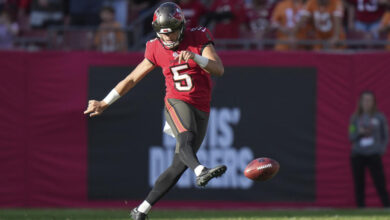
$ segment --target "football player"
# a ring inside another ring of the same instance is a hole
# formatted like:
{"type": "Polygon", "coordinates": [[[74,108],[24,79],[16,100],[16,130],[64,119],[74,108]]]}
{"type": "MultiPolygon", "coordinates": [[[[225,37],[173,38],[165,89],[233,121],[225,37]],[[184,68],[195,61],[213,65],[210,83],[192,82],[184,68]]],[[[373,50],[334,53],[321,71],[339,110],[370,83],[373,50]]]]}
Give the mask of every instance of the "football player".
{"type": "MultiPolygon", "coordinates": [[[[342,20],[344,15],[344,11],[343,2],[340,0],[308,0],[303,11],[301,18],[295,28],[296,31],[304,25],[309,20],[314,23],[315,36],[317,40],[327,41],[331,48],[342,48],[345,46],[341,44],[341,40],[345,40],[345,35],[344,31],[342,27],[342,20]]],[[[314,49],[318,50],[323,48],[323,45],[315,45],[314,49]]]]}
{"type": "Polygon", "coordinates": [[[272,27],[277,30],[277,39],[283,41],[287,41],[291,44],[279,43],[275,45],[275,50],[289,50],[299,48],[296,44],[296,40],[304,40],[306,37],[307,25],[302,25],[298,30],[294,30],[295,26],[299,23],[300,18],[304,8],[304,0],[285,0],[277,3],[272,15],[271,21],[272,23],[272,27]]]}
{"type": "Polygon", "coordinates": [[[169,126],[177,142],[172,164],[160,175],[151,191],[142,203],[131,211],[131,217],[136,220],[146,219],[148,213],[153,205],[173,187],[188,167],[195,172],[197,186],[205,186],[213,177],[218,177],[225,173],[227,166],[221,165],[211,169],[201,165],[196,155],[205,135],[209,117],[211,94],[211,75],[222,76],[225,71],[221,60],[214,49],[212,36],[207,28],[201,27],[189,29],[185,29],[185,20],[182,10],[174,3],[168,2],[160,5],[155,11],[152,26],[158,37],[146,43],[145,59],[101,101],[90,100],[87,109],[84,113],[92,117],[100,114],[111,104],[130,90],[147,74],[157,66],[161,67],[165,78],[166,89],[165,106],[165,115],[169,126]]]}

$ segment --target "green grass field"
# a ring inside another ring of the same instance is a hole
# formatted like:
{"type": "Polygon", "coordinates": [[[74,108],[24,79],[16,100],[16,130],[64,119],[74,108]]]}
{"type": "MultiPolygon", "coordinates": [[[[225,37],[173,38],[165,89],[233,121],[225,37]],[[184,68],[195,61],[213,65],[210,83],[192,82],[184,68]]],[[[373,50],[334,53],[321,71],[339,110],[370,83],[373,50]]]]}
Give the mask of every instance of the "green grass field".
{"type": "MultiPolygon", "coordinates": [[[[178,211],[168,210],[156,210],[150,213],[150,220],[157,220],[178,219],[189,220],[258,220],[312,220],[316,219],[321,220],[344,220],[348,219],[357,220],[390,220],[390,210],[378,209],[356,210],[347,209],[349,210],[285,210],[251,211],[222,211],[182,210],[178,211]]],[[[49,209],[45,210],[39,209],[33,209],[29,210],[21,209],[0,209],[0,220],[129,220],[128,214],[128,210],[96,210],[62,209],[49,209]]]]}

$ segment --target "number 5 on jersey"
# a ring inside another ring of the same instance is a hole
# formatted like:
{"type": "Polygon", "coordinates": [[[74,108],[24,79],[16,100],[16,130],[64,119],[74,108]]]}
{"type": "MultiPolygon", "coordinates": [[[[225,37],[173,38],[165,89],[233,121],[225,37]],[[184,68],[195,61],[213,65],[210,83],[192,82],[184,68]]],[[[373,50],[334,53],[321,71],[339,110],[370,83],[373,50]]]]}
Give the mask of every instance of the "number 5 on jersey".
{"type": "Polygon", "coordinates": [[[182,71],[188,70],[189,68],[188,64],[181,64],[183,65],[174,66],[170,68],[173,75],[174,85],[177,90],[181,92],[187,92],[191,90],[193,86],[192,77],[191,79],[190,75],[182,71]]]}

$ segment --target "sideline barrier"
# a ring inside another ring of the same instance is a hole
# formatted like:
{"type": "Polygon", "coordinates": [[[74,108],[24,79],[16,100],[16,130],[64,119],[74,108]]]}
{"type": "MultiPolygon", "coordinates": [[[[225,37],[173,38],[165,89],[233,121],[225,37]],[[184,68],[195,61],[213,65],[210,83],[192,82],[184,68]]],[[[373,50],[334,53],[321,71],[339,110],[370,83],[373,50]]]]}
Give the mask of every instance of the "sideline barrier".
{"type": "MultiPolygon", "coordinates": [[[[390,60],[390,53],[339,54],[292,52],[288,53],[227,51],[219,53],[225,65],[225,76],[214,80],[214,89],[208,134],[199,157],[208,165],[221,162],[227,163],[230,169],[225,178],[212,182],[209,188],[201,190],[194,187],[191,173],[185,174],[178,186],[157,206],[162,207],[214,207],[218,208],[253,207],[354,207],[353,186],[349,159],[348,122],[361,90],[370,89],[376,93],[380,108],[389,119],[390,113],[388,64],[390,60]],[[273,180],[263,183],[253,183],[245,179],[241,172],[250,158],[268,155],[281,163],[280,173],[273,180]]],[[[0,207],[127,207],[144,198],[157,176],[168,163],[174,145],[171,139],[161,133],[163,120],[162,115],[164,86],[159,67],[150,73],[133,91],[111,106],[102,116],[89,120],[82,113],[89,98],[100,99],[143,58],[143,54],[105,54],[89,52],[43,52],[35,53],[13,52],[1,52],[0,122],[0,171],[2,175],[0,182],[0,207]]],[[[367,202],[369,206],[381,205],[371,181],[368,177],[367,202]]],[[[388,152],[384,157],[385,176],[390,177],[388,152]]]]}

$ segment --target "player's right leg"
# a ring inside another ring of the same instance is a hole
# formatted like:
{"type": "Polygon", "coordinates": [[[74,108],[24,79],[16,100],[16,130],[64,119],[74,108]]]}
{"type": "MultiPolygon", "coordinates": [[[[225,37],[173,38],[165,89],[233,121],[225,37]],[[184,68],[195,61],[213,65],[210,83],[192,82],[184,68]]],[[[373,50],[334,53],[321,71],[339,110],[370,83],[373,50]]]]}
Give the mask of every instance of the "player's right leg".
{"type": "Polygon", "coordinates": [[[176,139],[176,144],[175,153],[178,154],[181,161],[191,169],[194,170],[200,165],[200,163],[196,155],[195,142],[197,134],[197,126],[196,121],[195,114],[193,110],[190,105],[181,100],[173,99],[167,99],[166,104],[165,113],[166,119],[174,134],[176,139]]]}
{"type": "MultiPolygon", "coordinates": [[[[194,144],[194,150],[196,153],[199,149],[204,139],[207,129],[208,125],[209,113],[201,111],[191,106],[192,107],[195,114],[196,126],[197,124],[196,138],[194,144]]],[[[208,168],[204,168],[200,174],[196,176],[196,182],[198,186],[205,186],[212,178],[221,176],[226,170],[228,168],[224,165],[221,165],[210,169],[208,168]]]]}

